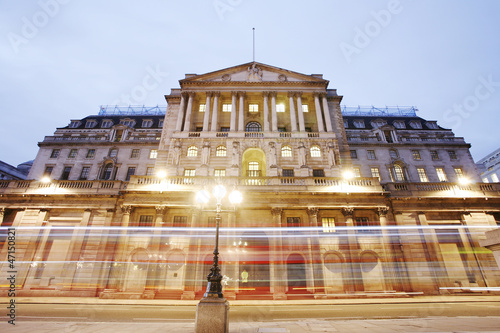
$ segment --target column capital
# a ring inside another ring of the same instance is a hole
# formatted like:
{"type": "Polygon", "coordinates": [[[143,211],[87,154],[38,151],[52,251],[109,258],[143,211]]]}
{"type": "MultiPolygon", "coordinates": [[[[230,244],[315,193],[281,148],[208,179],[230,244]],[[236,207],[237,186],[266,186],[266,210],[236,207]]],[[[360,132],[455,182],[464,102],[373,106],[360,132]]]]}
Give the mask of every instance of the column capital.
{"type": "Polygon", "coordinates": [[[239,92],[237,91],[231,91],[231,95],[233,96],[237,96],[239,92]]]}
{"type": "Polygon", "coordinates": [[[247,94],[246,93],[245,91],[239,91],[237,92],[239,96],[239,97],[243,97],[247,94]]]}
{"type": "Polygon", "coordinates": [[[272,208],[271,211],[271,213],[273,217],[277,216],[281,217],[283,210],[282,208],[272,208]]]}
{"type": "Polygon", "coordinates": [[[194,97],[196,93],[192,91],[186,93],[190,96],[189,97],[193,98],[194,97]]]}
{"type": "Polygon", "coordinates": [[[213,93],[212,91],[208,91],[207,90],[206,95],[207,98],[212,97],[213,93]]]}
{"type": "Polygon", "coordinates": [[[352,207],[343,207],[341,210],[342,214],[346,217],[348,217],[352,218],[354,213],[354,208],[352,207]]]}
{"type": "Polygon", "coordinates": [[[317,217],[317,215],[319,212],[319,208],[315,207],[310,207],[312,208],[307,208],[307,212],[309,216],[313,217],[317,217]]]}
{"type": "Polygon", "coordinates": [[[162,214],[166,213],[167,209],[167,206],[165,205],[157,205],[156,207],[155,205],[156,213],[158,214],[162,214]]]}
{"type": "Polygon", "coordinates": [[[296,92],[295,93],[295,94],[297,98],[301,98],[303,93],[302,91],[298,91],[296,92]]]}
{"type": "Polygon", "coordinates": [[[277,97],[277,92],[275,91],[269,91],[269,95],[272,97],[276,97],[275,98],[277,97]]]}
{"type": "Polygon", "coordinates": [[[122,205],[121,208],[122,213],[125,214],[130,214],[132,209],[132,206],[130,205],[122,205]]]}
{"type": "Polygon", "coordinates": [[[220,97],[220,93],[221,95],[220,91],[219,91],[212,92],[213,96],[216,97],[220,97]]]}
{"type": "Polygon", "coordinates": [[[288,93],[288,97],[292,98],[295,97],[296,93],[295,91],[289,91],[288,93]]]}
{"type": "Polygon", "coordinates": [[[378,207],[377,210],[377,214],[381,217],[386,217],[389,210],[389,207],[378,207]]]}
{"type": "Polygon", "coordinates": [[[270,94],[270,92],[268,91],[263,91],[262,94],[264,97],[268,97],[270,94]]]}

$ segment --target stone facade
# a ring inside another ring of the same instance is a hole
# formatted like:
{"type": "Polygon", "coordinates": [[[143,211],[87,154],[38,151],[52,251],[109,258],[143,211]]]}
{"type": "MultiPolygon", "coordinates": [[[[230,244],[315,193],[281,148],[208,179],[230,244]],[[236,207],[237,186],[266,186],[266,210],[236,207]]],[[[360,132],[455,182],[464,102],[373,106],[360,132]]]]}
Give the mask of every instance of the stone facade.
{"type": "MultiPolygon", "coordinates": [[[[492,252],[478,245],[486,231],[497,228],[500,203],[499,184],[481,183],[467,143],[450,131],[417,116],[413,109],[367,110],[343,109],[340,105],[342,98],[321,75],[306,75],[259,63],[249,63],[201,75],[189,74],[165,97],[168,103],[165,115],[97,115],[74,121],[40,143],[40,150],[27,181],[0,181],[2,227],[16,229],[16,280],[18,295],[95,296],[105,298],[163,298],[194,299],[203,296],[215,241],[215,198],[205,205],[195,203],[196,191],[219,184],[243,192],[243,202],[235,208],[224,197],[219,247],[226,299],[276,299],[387,296],[468,292],[489,292],[500,284],[500,274],[492,252]],[[51,181],[41,182],[50,173],[51,181]]],[[[8,242],[0,243],[2,257],[8,257],[8,242]]]]}

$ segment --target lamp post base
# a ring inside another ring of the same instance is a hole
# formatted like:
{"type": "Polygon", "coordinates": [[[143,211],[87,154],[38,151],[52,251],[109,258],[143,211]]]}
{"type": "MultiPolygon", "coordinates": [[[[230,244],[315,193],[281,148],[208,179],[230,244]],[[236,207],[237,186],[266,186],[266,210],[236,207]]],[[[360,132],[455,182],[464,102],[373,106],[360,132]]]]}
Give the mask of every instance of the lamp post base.
{"type": "Polygon", "coordinates": [[[229,333],[229,320],[228,316],[229,312],[229,304],[225,298],[211,298],[205,297],[200,300],[197,306],[196,314],[195,333],[229,333]]]}

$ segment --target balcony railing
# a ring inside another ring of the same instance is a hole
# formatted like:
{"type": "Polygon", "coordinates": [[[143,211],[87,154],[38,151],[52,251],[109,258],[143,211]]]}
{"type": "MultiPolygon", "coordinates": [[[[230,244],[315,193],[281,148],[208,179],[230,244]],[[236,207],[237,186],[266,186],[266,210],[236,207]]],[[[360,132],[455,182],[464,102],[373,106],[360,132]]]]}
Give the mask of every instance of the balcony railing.
{"type": "Polygon", "coordinates": [[[385,185],[385,189],[390,192],[392,197],[393,196],[436,197],[473,197],[496,196],[500,196],[500,183],[475,183],[464,185],[457,183],[442,182],[440,183],[389,183],[385,185]]]}
{"type": "Polygon", "coordinates": [[[43,195],[58,194],[98,194],[115,195],[126,188],[127,183],[120,181],[114,181],[96,180],[92,181],[88,180],[52,180],[51,182],[47,183],[36,180],[4,180],[0,182],[0,194],[39,194],[43,195]]]}

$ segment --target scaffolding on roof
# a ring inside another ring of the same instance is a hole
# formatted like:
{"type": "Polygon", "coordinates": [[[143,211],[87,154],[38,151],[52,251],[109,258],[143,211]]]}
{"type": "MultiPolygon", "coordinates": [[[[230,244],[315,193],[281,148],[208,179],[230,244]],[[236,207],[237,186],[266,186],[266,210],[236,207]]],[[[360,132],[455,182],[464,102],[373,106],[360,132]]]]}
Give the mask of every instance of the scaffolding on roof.
{"type": "Polygon", "coordinates": [[[396,116],[403,117],[417,117],[416,112],[418,109],[413,106],[386,106],[385,108],[381,108],[372,106],[359,106],[355,107],[351,106],[347,106],[343,105],[345,106],[341,106],[341,111],[344,116],[369,116],[392,117],[396,116]]]}
{"type": "Polygon", "coordinates": [[[109,105],[101,105],[100,110],[98,115],[102,116],[123,115],[165,115],[167,106],[162,106],[156,105],[158,106],[132,105],[127,106],[109,105]]]}

